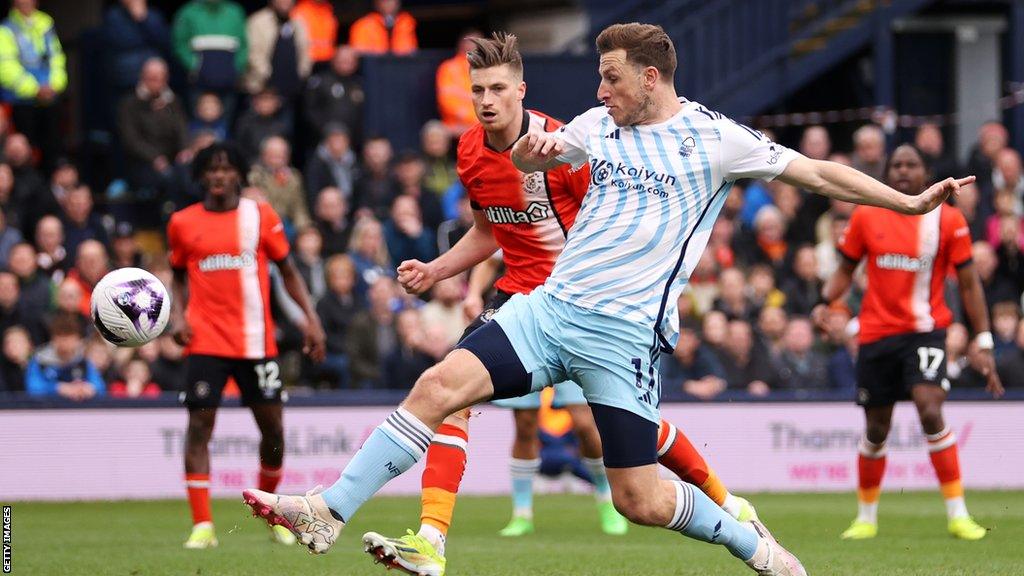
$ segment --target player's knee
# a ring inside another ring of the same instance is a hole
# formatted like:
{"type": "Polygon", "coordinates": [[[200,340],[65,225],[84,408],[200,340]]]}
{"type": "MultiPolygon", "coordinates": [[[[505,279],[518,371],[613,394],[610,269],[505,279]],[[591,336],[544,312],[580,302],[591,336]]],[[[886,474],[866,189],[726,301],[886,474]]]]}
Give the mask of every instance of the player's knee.
{"type": "Polygon", "coordinates": [[[942,415],[941,404],[936,403],[932,405],[922,406],[918,408],[919,416],[922,427],[926,433],[934,434],[942,430],[944,424],[942,415]]]}
{"type": "Polygon", "coordinates": [[[191,419],[188,424],[186,434],[186,438],[190,446],[195,446],[204,445],[208,443],[212,435],[213,425],[205,420],[191,419]]]}
{"type": "Polygon", "coordinates": [[[630,487],[618,488],[613,488],[613,503],[617,511],[633,523],[641,525],[657,525],[657,512],[653,502],[648,493],[642,490],[630,487]]]}
{"type": "Polygon", "coordinates": [[[459,404],[460,396],[457,384],[451,377],[443,362],[427,370],[421,375],[410,393],[408,401],[421,406],[440,421],[449,416],[455,410],[462,407],[459,404]]]}
{"type": "Polygon", "coordinates": [[[869,441],[875,444],[880,444],[886,441],[890,430],[890,422],[868,422],[867,424],[865,433],[868,440],[869,441]]]}

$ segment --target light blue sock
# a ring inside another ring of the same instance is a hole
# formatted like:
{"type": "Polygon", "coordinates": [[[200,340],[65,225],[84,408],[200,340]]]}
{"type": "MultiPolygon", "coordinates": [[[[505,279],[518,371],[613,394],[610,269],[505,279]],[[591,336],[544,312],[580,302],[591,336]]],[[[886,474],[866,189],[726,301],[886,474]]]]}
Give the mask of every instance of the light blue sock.
{"type": "Polygon", "coordinates": [[[341,477],[322,494],[328,507],[345,522],[349,521],[360,506],[392,479],[405,472],[424,456],[433,434],[432,430],[403,408],[398,408],[380,425],[373,432],[342,472],[341,477]]]}
{"type": "Polygon", "coordinates": [[[526,460],[513,458],[510,465],[512,481],[512,494],[514,510],[513,515],[519,517],[532,518],[533,490],[533,480],[541,465],[541,459],[526,460]]]}
{"type": "Polygon", "coordinates": [[[724,546],[736,557],[746,561],[753,557],[757,549],[758,537],[755,531],[741,524],[717,505],[699,489],[685,482],[674,482],[676,490],[676,507],[673,519],[666,527],[695,539],[724,546]]]}
{"type": "Polygon", "coordinates": [[[594,490],[596,499],[600,502],[610,502],[612,498],[611,493],[611,489],[607,478],[607,474],[603,462],[603,458],[582,458],[583,463],[589,472],[594,483],[594,490]]]}

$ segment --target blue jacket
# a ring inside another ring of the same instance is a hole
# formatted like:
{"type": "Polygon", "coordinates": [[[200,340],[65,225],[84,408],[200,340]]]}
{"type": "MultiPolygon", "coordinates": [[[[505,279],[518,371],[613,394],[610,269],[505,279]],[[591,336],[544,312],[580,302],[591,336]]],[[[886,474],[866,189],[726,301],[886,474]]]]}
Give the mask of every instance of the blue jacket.
{"type": "Polygon", "coordinates": [[[59,383],[80,380],[88,381],[94,387],[97,396],[105,395],[106,389],[104,381],[95,366],[80,353],[68,363],[62,363],[51,346],[46,346],[33,356],[29,363],[25,379],[25,391],[32,396],[56,396],[59,383]]]}
{"type": "Polygon", "coordinates": [[[108,65],[110,81],[118,90],[125,90],[134,86],[139,79],[141,69],[146,60],[152,57],[160,57],[166,60],[170,54],[170,30],[162,13],[150,6],[146,18],[140,22],[135,21],[122,5],[117,4],[106,11],[103,24],[104,39],[109,57],[108,65]]]}

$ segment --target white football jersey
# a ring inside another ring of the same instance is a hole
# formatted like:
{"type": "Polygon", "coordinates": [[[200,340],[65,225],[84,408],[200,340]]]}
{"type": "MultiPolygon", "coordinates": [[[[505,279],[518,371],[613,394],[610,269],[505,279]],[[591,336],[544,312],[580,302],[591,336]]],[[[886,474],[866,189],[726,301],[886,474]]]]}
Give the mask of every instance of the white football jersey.
{"type": "Polygon", "coordinates": [[[566,150],[558,159],[578,167],[589,161],[592,181],[562,251],[544,288],[554,297],[597,312],[649,324],[665,349],[674,347],[678,329],[677,298],[707,244],[715,220],[735,180],[743,178],[774,179],[799,154],[769,140],[766,136],[697,103],[680,99],[684,107],[670,119],[659,124],[617,127],[604,106],[596,107],[576,117],[559,131],[566,150]]]}

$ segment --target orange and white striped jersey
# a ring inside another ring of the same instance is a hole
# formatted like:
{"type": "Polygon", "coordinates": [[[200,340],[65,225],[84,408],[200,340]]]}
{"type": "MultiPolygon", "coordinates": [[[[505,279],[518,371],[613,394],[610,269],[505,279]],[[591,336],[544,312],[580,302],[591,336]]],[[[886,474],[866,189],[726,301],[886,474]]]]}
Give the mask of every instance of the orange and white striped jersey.
{"type": "Polygon", "coordinates": [[[168,238],[171,266],[188,273],[189,299],[186,316],[193,333],[185,353],[241,359],[258,359],[276,356],[277,352],[270,306],[269,262],[282,260],[289,254],[289,246],[280,218],[268,203],[241,198],[237,209],[221,212],[209,211],[199,202],[173,214],[168,225],[168,238]]]}
{"type": "Polygon", "coordinates": [[[945,328],[952,322],[952,314],[944,299],[944,280],[953,269],[970,263],[972,245],[968,226],[961,212],[954,207],[944,204],[927,214],[911,216],[876,207],[862,206],[856,208],[839,244],[839,250],[848,259],[855,262],[867,258],[867,288],[859,318],[861,343],[870,343],[885,337],[899,334],[928,332],[945,328]]]}

